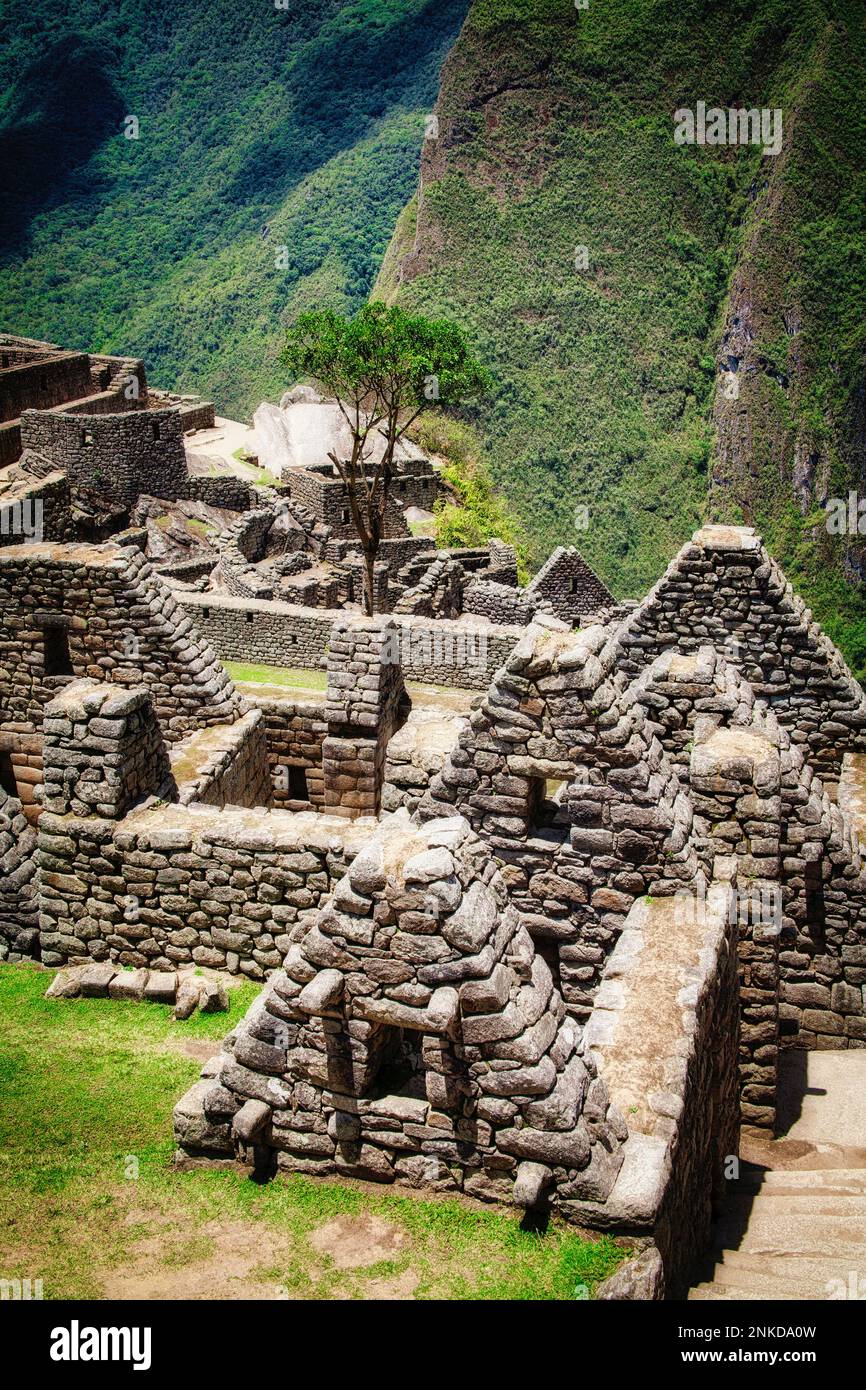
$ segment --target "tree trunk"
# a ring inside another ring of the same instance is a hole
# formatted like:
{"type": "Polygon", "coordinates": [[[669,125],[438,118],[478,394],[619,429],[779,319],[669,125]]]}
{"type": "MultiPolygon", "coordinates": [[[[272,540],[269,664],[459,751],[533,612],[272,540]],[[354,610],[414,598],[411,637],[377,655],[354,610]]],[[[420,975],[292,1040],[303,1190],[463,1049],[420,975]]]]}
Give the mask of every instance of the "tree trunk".
{"type": "Polygon", "coordinates": [[[374,596],[374,582],[376,555],[378,547],[375,541],[371,538],[370,542],[365,544],[363,548],[365,566],[364,581],[364,598],[367,616],[373,616],[375,611],[374,596]]]}

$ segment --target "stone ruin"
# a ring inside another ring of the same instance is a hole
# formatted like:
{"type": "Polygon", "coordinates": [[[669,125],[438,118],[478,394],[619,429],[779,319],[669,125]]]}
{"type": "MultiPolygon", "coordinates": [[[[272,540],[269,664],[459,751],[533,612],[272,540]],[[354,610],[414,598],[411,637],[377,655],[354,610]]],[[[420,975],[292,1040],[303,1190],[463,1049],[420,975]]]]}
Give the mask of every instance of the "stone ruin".
{"type": "MultiPolygon", "coordinates": [[[[454,578],[450,556],[419,575],[428,610],[374,616],[185,588],[149,562],[132,526],[102,544],[57,540],[0,547],[0,953],[59,968],[57,994],[80,967],[89,989],[124,995],[131,974],[151,996],[188,998],[197,969],[249,977],[264,986],[247,1015],[175,1110],[179,1160],[365,1178],[505,1202],[619,1233],[655,1249],[669,1292],[681,1291],[706,1240],[741,1124],[772,1134],[780,1049],[866,1047],[866,815],[866,698],[848,669],[751,529],[708,527],[694,535],[642,603],[616,606],[588,585],[576,552],[557,552],[508,626],[479,613],[433,614],[454,578]],[[325,689],[280,691],[231,680],[219,658],[274,661],[293,651],[292,665],[325,670],[325,689]],[[465,658],[479,634],[486,645],[476,668],[465,658]],[[423,679],[437,681],[439,703],[425,703],[423,679]]],[[[486,556],[519,597],[512,555],[492,542],[486,556]]],[[[239,506],[241,517],[270,535],[276,510],[239,506]]]]}
{"type": "Polygon", "coordinates": [[[175,1127],[185,1152],[233,1155],[236,1147],[275,1157],[278,1168],[320,1174],[339,1173],[517,1201],[531,1208],[553,1186],[557,1202],[606,1198],[622,1163],[626,1124],[610,1103],[579,1027],[570,1019],[549,970],[508,901],[508,889],[486,849],[460,817],[413,826],[398,815],[367,842],[310,930],[292,948],[217,1063],[177,1107],[175,1127]]]}
{"type": "MultiPolygon", "coordinates": [[[[103,543],[116,538],[141,550],[176,594],[213,594],[215,610],[228,598],[276,601],[332,613],[363,608],[365,566],[352,519],[348,491],[332,462],[322,462],[327,442],[340,443],[332,428],[306,426],[273,477],[265,471],[251,481],[227,471],[220,461],[185,450],[186,435],[214,425],[214,406],[195,397],[179,397],[149,388],[142,361],[65,351],[55,346],[0,333],[0,546],[30,541],[103,543]]],[[[519,589],[515,549],[498,540],[474,549],[438,550],[431,536],[415,533],[415,518],[433,521],[433,507],[445,490],[429,461],[407,446],[397,457],[374,581],[374,611],[449,620],[472,614],[480,628],[527,623],[537,609],[570,620],[614,605],[610,594],[575,551],[558,550],[527,589],[519,589]]],[[[298,387],[303,398],[292,409],[328,413],[332,408],[298,387]]]]}

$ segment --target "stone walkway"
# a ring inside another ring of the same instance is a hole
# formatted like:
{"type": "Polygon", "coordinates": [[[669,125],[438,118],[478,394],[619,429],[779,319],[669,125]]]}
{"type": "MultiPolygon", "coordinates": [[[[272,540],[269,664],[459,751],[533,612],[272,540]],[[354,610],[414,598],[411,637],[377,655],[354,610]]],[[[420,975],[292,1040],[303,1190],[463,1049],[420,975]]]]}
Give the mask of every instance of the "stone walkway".
{"type": "Polygon", "coordinates": [[[725,1209],[715,1229],[715,1246],[708,1259],[704,1279],[689,1292],[690,1300],[819,1300],[866,1297],[866,1050],[787,1053],[782,1056],[779,1089],[779,1138],[771,1141],[743,1136],[740,1179],[730,1185],[725,1209]]]}

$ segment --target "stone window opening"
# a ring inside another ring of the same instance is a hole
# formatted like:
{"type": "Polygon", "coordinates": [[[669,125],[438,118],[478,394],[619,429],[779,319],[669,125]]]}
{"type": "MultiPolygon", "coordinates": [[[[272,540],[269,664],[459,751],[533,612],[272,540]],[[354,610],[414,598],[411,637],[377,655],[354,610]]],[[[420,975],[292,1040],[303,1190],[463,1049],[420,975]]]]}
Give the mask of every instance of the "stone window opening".
{"type": "Polygon", "coordinates": [[[49,677],[74,675],[69,646],[68,631],[65,626],[58,624],[46,625],[43,630],[44,674],[49,677]]]}
{"type": "Polygon", "coordinates": [[[306,769],[302,766],[289,764],[287,768],[288,780],[288,794],[291,801],[309,802],[309,793],[306,773],[306,769]]]}
{"type": "Polygon", "coordinates": [[[160,438],[160,426],[157,421],[153,421],[151,425],[152,433],[152,437],[154,441],[158,441],[160,438]]]}
{"type": "Polygon", "coordinates": [[[18,797],[18,790],[11,755],[8,750],[0,750],[0,788],[10,796],[18,797]]]}
{"type": "Polygon", "coordinates": [[[94,443],[93,432],[91,428],[83,428],[81,431],[81,443],[82,447],[92,447],[94,443]]]}
{"type": "Polygon", "coordinates": [[[390,1096],[426,1099],[425,1070],[422,1054],[423,1034],[415,1030],[385,1026],[379,1046],[380,1065],[368,1090],[369,1099],[381,1100],[390,1096]]]}
{"type": "Polygon", "coordinates": [[[530,791],[530,820],[534,831],[549,834],[555,832],[561,835],[566,834],[568,824],[566,811],[563,805],[563,799],[567,783],[565,779],[537,777],[532,779],[530,791]]]}

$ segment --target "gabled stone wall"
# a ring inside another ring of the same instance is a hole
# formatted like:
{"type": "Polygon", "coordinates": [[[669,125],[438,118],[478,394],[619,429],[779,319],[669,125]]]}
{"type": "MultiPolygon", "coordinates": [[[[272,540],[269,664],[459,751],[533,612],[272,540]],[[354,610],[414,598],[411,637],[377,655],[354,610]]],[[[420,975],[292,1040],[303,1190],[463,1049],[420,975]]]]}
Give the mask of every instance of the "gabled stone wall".
{"type": "Polygon", "coordinates": [[[618,1174],[626,1123],[611,1107],[579,1026],[569,1019],[549,970],[508,904],[506,887],[482,845],[459,818],[415,828],[396,816],[369,842],[228,1044],[219,1063],[175,1108],[175,1129],[182,1152],[190,1158],[255,1153],[260,1162],[295,1171],[427,1185],[535,1207],[543,1197],[566,1214],[576,1200],[605,1201],[618,1174]]]}
{"type": "Polygon", "coordinates": [[[671,894],[694,879],[698,865],[690,839],[691,808],[676,771],[647,720],[646,711],[615,667],[610,633],[598,626],[575,635],[553,620],[553,627],[532,626],[510,654],[420,807],[422,816],[437,816],[454,809],[465,815],[499,862],[522,922],[555,962],[564,999],[579,1018],[587,1015],[605,960],[635,898],[647,893],[671,894]]]}
{"type": "Polygon", "coordinates": [[[829,641],[752,529],[714,526],[702,529],[682,549],[659,582],[620,627],[618,660],[623,670],[635,676],[666,647],[689,652],[709,642],[724,652],[778,717],[796,743],[805,749],[818,768],[838,771],[844,751],[866,748],[866,699],[837,649],[829,641]]]}
{"type": "Polygon", "coordinates": [[[11,732],[41,732],[44,708],[71,678],[95,678],[123,686],[147,685],[166,742],[173,743],[200,726],[232,722],[244,708],[223,666],[135,547],[42,544],[0,548],[0,727],[11,732]],[[52,633],[60,633],[59,648],[68,648],[68,669],[54,670],[49,660],[52,633]]]}

